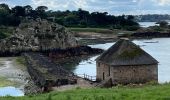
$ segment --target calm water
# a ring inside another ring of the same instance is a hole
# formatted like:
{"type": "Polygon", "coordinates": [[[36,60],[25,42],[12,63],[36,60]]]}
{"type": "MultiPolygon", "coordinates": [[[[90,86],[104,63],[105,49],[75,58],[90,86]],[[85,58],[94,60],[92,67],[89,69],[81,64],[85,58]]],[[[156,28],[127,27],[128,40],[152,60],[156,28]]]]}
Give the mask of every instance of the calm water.
{"type": "MultiPolygon", "coordinates": [[[[157,26],[159,25],[155,23],[157,22],[139,22],[140,26],[143,27],[155,26],[156,24],[157,26]]],[[[169,23],[170,25],[170,22],[168,22],[169,23]]]]}
{"type": "MultiPolygon", "coordinates": [[[[150,54],[159,61],[158,74],[159,83],[170,82],[170,51],[170,38],[154,38],[156,39],[152,39],[146,40],[147,39],[139,40],[134,40],[133,42],[140,46],[143,49],[150,54]],[[155,43],[147,43],[149,42],[157,42],[155,43]]],[[[92,57],[87,60],[84,60],[79,63],[79,66],[78,64],[73,72],[77,74],[84,74],[84,73],[92,76],[96,76],[96,64],[95,59],[99,56],[94,56],[96,57],[92,57]]],[[[115,43],[107,43],[105,44],[100,44],[94,45],[90,45],[91,47],[105,49],[105,50],[107,49],[115,43]]]]}
{"type": "MultiPolygon", "coordinates": [[[[25,80],[21,80],[20,78],[22,78],[18,76],[18,74],[22,75],[26,73],[21,73],[23,72],[19,69],[21,66],[14,62],[16,61],[15,59],[17,58],[11,57],[4,57],[0,58],[0,79],[1,77],[11,81],[11,82],[15,84],[10,84],[13,86],[0,87],[0,96],[7,96],[5,95],[14,96],[22,96],[24,95],[23,88],[24,83],[25,85],[25,80]]],[[[3,78],[2,81],[3,83],[3,78]]]]}
{"type": "Polygon", "coordinates": [[[157,23],[155,22],[139,22],[140,26],[142,27],[146,27],[158,25],[154,23],[157,23]]]}
{"type": "Polygon", "coordinates": [[[23,96],[24,94],[21,90],[14,87],[4,87],[0,88],[0,96],[8,96],[6,95],[15,96],[23,96]]]}

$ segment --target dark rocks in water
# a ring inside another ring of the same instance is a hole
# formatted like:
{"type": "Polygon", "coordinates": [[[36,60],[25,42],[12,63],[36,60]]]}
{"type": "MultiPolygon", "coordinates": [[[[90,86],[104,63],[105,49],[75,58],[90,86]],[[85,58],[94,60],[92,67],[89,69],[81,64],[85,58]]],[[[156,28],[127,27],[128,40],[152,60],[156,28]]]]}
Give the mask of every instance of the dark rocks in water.
{"type": "Polygon", "coordinates": [[[50,51],[52,52],[47,52],[46,55],[47,55],[51,58],[60,59],[60,58],[71,57],[84,55],[88,55],[99,54],[103,52],[103,50],[102,49],[92,48],[88,46],[79,46],[77,47],[70,48],[64,49],[57,49],[50,51]]]}
{"type": "Polygon", "coordinates": [[[166,33],[154,32],[137,32],[139,33],[134,33],[130,36],[135,37],[144,37],[151,38],[156,37],[154,38],[165,37],[170,37],[170,33],[166,33]]]}
{"type": "Polygon", "coordinates": [[[42,20],[38,19],[40,20],[32,20],[21,23],[18,28],[14,31],[12,35],[8,38],[0,40],[0,53],[3,54],[17,54],[24,51],[35,51],[46,50],[56,48],[60,48],[62,49],[70,47],[76,47],[78,44],[76,40],[71,31],[68,30],[64,27],[55,23],[49,22],[46,20],[42,20]]]}

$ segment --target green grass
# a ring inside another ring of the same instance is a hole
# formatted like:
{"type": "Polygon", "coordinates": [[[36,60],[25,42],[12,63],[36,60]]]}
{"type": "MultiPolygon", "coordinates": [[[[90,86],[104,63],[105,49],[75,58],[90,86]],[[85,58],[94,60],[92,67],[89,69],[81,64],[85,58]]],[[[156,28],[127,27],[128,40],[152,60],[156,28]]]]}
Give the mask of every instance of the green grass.
{"type": "Polygon", "coordinates": [[[71,31],[78,32],[93,32],[107,34],[112,34],[125,33],[130,34],[134,32],[132,31],[120,30],[116,29],[112,30],[104,28],[67,28],[71,30],[71,31]]]}
{"type": "Polygon", "coordinates": [[[78,89],[62,92],[54,92],[43,94],[36,95],[32,96],[16,97],[1,97],[0,100],[170,100],[170,84],[165,84],[163,85],[158,85],[150,86],[152,85],[137,87],[126,87],[118,86],[113,88],[107,89],[102,89],[98,88],[94,89],[78,89]]]}
{"type": "Polygon", "coordinates": [[[68,28],[72,31],[79,32],[90,32],[103,33],[109,33],[107,34],[113,33],[113,31],[108,29],[100,28],[68,28]]]}

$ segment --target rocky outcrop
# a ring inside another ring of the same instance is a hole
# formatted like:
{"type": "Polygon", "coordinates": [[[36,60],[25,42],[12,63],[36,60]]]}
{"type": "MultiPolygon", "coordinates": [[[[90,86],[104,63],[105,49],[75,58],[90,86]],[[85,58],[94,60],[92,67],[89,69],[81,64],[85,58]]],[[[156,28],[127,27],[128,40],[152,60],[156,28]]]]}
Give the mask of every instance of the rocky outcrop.
{"type": "Polygon", "coordinates": [[[19,26],[13,33],[10,37],[2,40],[0,40],[0,51],[1,53],[5,52],[12,53],[16,52],[15,53],[23,51],[30,51],[30,50],[34,51],[47,50],[57,48],[61,48],[61,49],[70,47],[74,47],[78,45],[76,40],[71,32],[64,27],[55,23],[49,22],[46,20],[36,19],[38,20],[31,20],[23,22],[19,25],[19,26]]]}
{"type": "Polygon", "coordinates": [[[49,52],[42,52],[51,58],[58,59],[70,57],[82,56],[85,55],[93,55],[102,53],[104,50],[96,48],[92,48],[88,46],[78,46],[78,47],[63,49],[58,49],[52,50],[49,52]]]}

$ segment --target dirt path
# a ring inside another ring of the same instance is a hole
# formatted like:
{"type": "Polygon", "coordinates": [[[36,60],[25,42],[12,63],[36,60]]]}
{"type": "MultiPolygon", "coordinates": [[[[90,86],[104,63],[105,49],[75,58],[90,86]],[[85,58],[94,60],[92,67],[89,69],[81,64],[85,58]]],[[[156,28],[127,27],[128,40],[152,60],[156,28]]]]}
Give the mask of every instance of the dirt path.
{"type": "Polygon", "coordinates": [[[56,91],[63,91],[70,90],[78,88],[93,88],[94,87],[94,83],[93,85],[92,82],[85,80],[81,78],[78,78],[77,80],[77,84],[73,85],[67,85],[56,87],[51,88],[56,91]]]}

